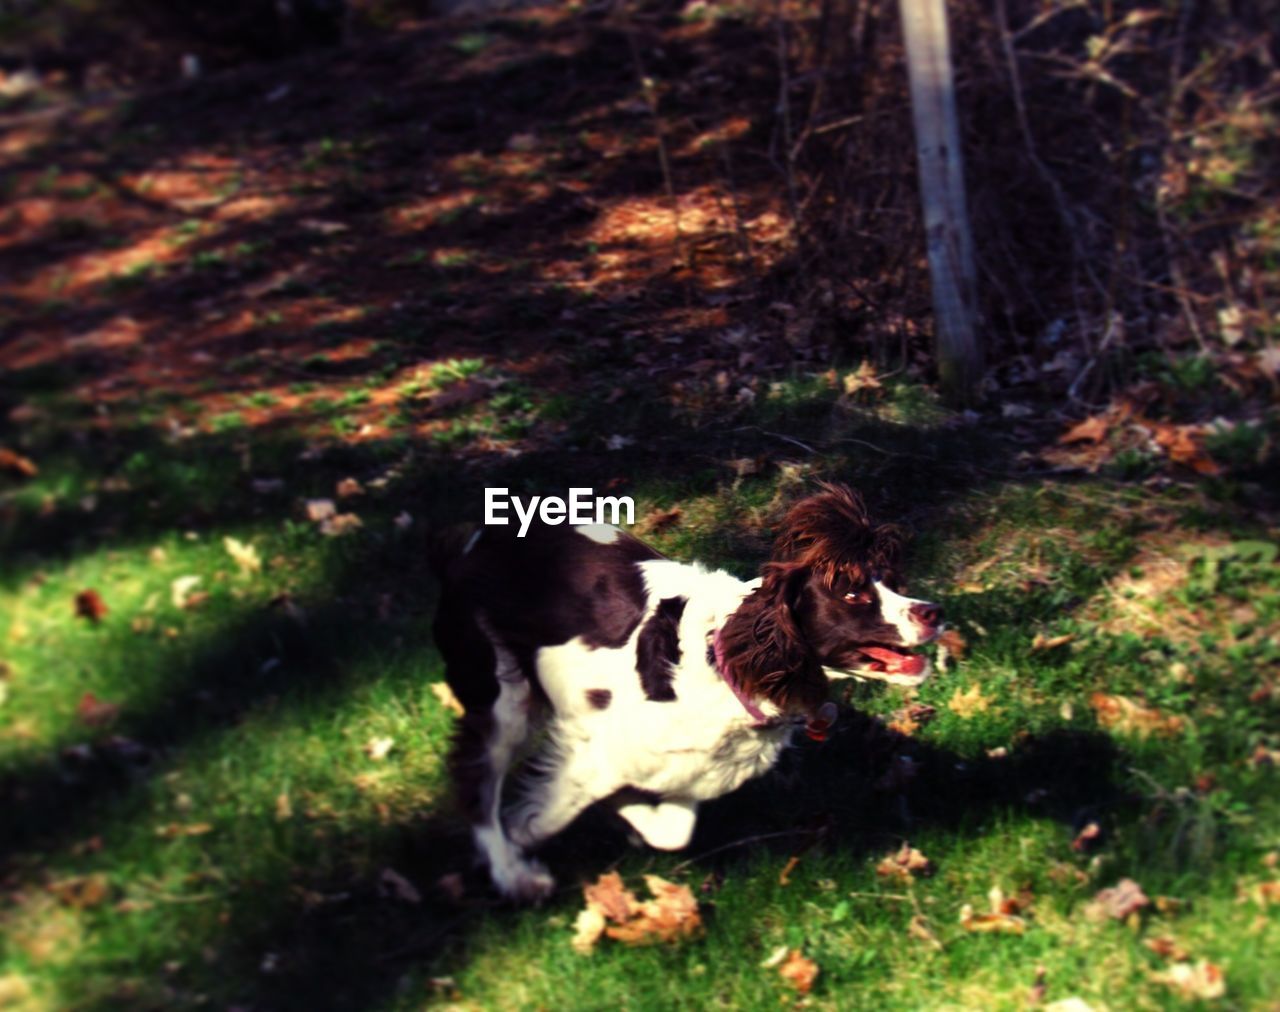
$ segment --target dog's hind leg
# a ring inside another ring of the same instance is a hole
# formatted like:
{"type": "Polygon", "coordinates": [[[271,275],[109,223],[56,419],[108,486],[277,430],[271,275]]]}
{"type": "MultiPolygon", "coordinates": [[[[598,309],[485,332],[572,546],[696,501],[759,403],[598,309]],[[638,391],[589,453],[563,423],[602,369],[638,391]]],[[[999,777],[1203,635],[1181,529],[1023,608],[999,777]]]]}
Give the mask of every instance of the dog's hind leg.
{"type": "Polygon", "coordinates": [[[463,699],[466,712],[458,724],[449,760],[459,806],[470,823],[477,847],[487,862],[493,882],[504,895],[523,901],[540,901],[550,894],[555,881],[540,863],[527,859],[504,832],[500,814],[502,784],[516,752],[527,736],[530,687],[512,653],[478,627],[457,627],[445,634],[437,622],[437,636],[449,662],[447,679],[458,695],[458,681],[464,673],[475,676],[476,668],[466,672],[457,669],[458,654],[451,657],[448,645],[457,645],[468,631],[483,638],[485,648],[466,657],[473,665],[483,657],[492,684],[488,691],[478,698],[475,683],[471,682],[471,699],[463,699]]]}

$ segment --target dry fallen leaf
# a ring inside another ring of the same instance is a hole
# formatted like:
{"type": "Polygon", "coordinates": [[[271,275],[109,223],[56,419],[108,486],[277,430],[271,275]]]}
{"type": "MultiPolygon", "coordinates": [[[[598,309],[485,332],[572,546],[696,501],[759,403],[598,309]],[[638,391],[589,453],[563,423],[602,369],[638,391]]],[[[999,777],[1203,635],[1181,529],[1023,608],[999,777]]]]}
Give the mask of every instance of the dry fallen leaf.
{"type": "Polygon", "coordinates": [[[876,865],[876,871],[879,876],[902,881],[909,881],[914,877],[925,877],[932,874],[934,870],[933,863],[919,851],[904,842],[900,849],[884,858],[876,865]]]}
{"type": "Polygon", "coordinates": [[[1072,843],[1072,850],[1078,853],[1086,853],[1096,848],[1101,842],[1103,835],[1101,827],[1098,823],[1090,821],[1077,834],[1072,843]]]}
{"type": "Polygon", "coordinates": [[[643,534],[651,534],[659,532],[677,524],[681,521],[683,513],[681,506],[675,506],[668,509],[656,509],[651,511],[642,518],[636,526],[637,531],[643,534]]]}
{"type": "Polygon", "coordinates": [[[74,601],[75,616],[87,619],[95,624],[99,623],[109,610],[99,593],[93,589],[86,589],[76,594],[74,601]]]}
{"type": "Polygon", "coordinates": [[[100,700],[91,692],[85,692],[77,704],[76,713],[81,722],[90,727],[104,727],[114,722],[119,715],[121,707],[117,704],[100,700]]]}
{"type": "Polygon", "coordinates": [[[1150,905],[1150,901],[1137,882],[1125,877],[1114,886],[1099,891],[1086,909],[1086,914],[1092,919],[1100,920],[1108,917],[1113,919],[1124,920],[1134,913],[1150,905]]]}
{"type": "Polygon", "coordinates": [[[157,827],[155,831],[157,836],[168,839],[205,835],[211,832],[213,828],[209,823],[202,822],[189,824],[170,823],[164,826],[157,827]]]}
{"type": "Polygon", "coordinates": [[[967,931],[978,933],[996,933],[1025,934],[1026,924],[1023,918],[1008,913],[975,914],[971,905],[965,904],[961,909],[959,918],[961,926],[967,931]]]}
{"type": "Polygon", "coordinates": [[[1177,962],[1166,971],[1151,974],[1151,980],[1168,986],[1179,992],[1182,997],[1191,1000],[1208,1000],[1222,997],[1226,991],[1225,978],[1220,968],[1205,960],[1201,960],[1193,965],[1186,962],[1177,962]]]}
{"type": "Polygon", "coordinates": [[[365,743],[362,750],[367,757],[375,761],[380,761],[384,759],[394,746],[394,739],[390,737],[374,737],[365,743]]]}
{"type": "Polygon", "coordinates": [[[252,575],[261,571],[262,563],[256,549],[250,544],[246,544],[234,538],[228,536],[223,539],[224,547],[236,563],[243,575],[252,575]]]}
{"type": "Polygon", "coordinates": [[[1162,958],[1177,962],[1184,962],[1189,960],[1190,956],[1175,940],[1168,936],[1158,936],[1142,940],[1144,946],[1154,953],[1162,958]]]}
{"type": "Polygon", "coordinates": [[[1156,423],[1150,425],[1155,442],[1163,448],[1174,463],[1190,467],[1199,474],[1208,475],[1219,475],[1222,469],[1207,453],[1203,445],[1203,434],[1197,426],[1156,423]]]}
{"type": "Polygon", "coordinates": [[[287,821],[292,817],[293,812],[289,795],[286,791],[280,793],[277,797],[275,803],[275,816],[278,821],[287,821]]]}
{"type": "Polygon", "coordinates": [[[956,628],[945,628],[939,635],[936,640],[940,651],[944,651],[948,657],[958,661],[964,659],[968,645],[964,636],[956,628]]]}
{"type": "Polygon", "coordinates": [[[579,912],[574,924],[574,935],[571,941],[572,948],[581,955],[588,955],[592,953],[596,944],[603,934],[605,927],[605,918],[599,909],[589,906],[579,912]]]}
{"type": "Polygon", "coordinates": [[[1090,706],[1095,712],[1099,724],[1107,729],[1146,737],[1153,734],[1157,736],[1172,737],[1185,730],[1185,720],[1180,716],[1164,714],[1157,709],[1144,706],[1124,696],[1095,692],[1090,697],[1090,706]]]}
{"type": "Polygon", "coordinates": [[[805,994],[809,993],[819,973],[819,969],[816,963],[806,957],[798,950],[791,950],[787,958],[778,968],[778,972],[786,982],[800,993],[805,994]]]}
{"type": "Polygon", "coordinates": [[[1075,634],[1064,634],[1051,637],[1046,637],[1041,633],[1037,633],[1033,639],[1031,648],[1033,652],[1052,650],[1071,642],[1075,638],[1075,634]]]}
{"type": "Polygon", "coordinates": [[[791,856],[779,875],[779,885],[786,888],[790,883],[790,876],[800,862],[800,856],[791,856]]]}
{"type": "Polygon", "coordinates": [[[882,390],[882,384],[876,373],[874,366],[868,361],[864,360],[856,371],[846,374],[843,380],[844,393],[849,396],[853,396],[863,392],[876,392],[882,390]]]}
{"type": "Polygon", "coordinates": [[[340,513],[329,517],[321,522],[319,528],[322,534],[329,537],[340,537],[351,533],[363,527],[363,523],[360,517],[353,513],[340,513]]]}
{"type": "Polygon", "coordinates": [[[696,900],[687,886],[671,883],[655,875],[644,875],[645,882],[655,899],[641,903],[638,914],[624,924],[605,928],[609,937],[634,945],[673,941],[695,935],[701,930],[701,920],[696,900]]]}
{"type": "Polygon", "coordinates": [[[909,736],[935,719],[937,712],[935,707],[925,704],[911,704],[895,712],[887,726],[892,730],[909,736]]]}
{"type": "Polygon", "coordinates": [[[0,447],[0,471],[7,471],[25,478],[35,477],[38,473],[38,466],[28,458],[7,448],[0,447]]]}
{"type": "Polygon", "coordinates": [[[84,909],[100,905],[107,897],[109,890],[109,884],[106,876],[102,872],[83,876],[78,876],[51,883],[48,888],[62,903],[76,909],[84,909]]]}
{"type": "Polygon", "coordinates": [[[992,702],[990,698],[983,695],[979,687],[975,682],[966,693],[957,688],[947,704],[949,709],[962,719],[969,719],[978,714],[989,710],[992,702]]]}
{"type": "Polygon", "coordinates": [[[339,481],[336,486],[335,490],[337,498],[341,499],[364,495],[364,489],[360,482],[353,478],[348,477],[339,481]]]}
{"type": "Polygon", "coordinates": [[[619,874],[612,872],[600,876],[596,883],[583,887],[586,908],[576,920],[573,947],[582,954],[590,953],[601,933],[631,946],[674,941],[694,935],[701,929],[701,920],[696,901],[688,887],[668,882],[653,874],[644,877],[654,899],[641,902],[625,887],[619,874]]]}
{"type": "Polygon", "coordinates": [[[1090,442],[1096,444],[1102,441],[1106,436],[1111,423],[1108,415],[1097,415],[1086,419],[1074,426],[1059,438],[1058,443],[1065,445],[1077,442],[1090,442]]]}
{"type": "Polygon", "coordinates": [[[449,685],[445,682],[431,683],[431,689],[436,698],[445,709],[460,717],[465,714],[465,710],[454,694],[449,685]]]}
{"type": "Polygon", "coordinates": [[[321,523],[334,517],[337,513],[336,506],[332,500],[324,499],[305,500],[304,507],[305,518],[312,523],[321,523]]]}
{"type": "Polygon", "coordinates": [[[912,916],[908,929],[908,933],[911,937],[924,942],[936,949],[941,950],[943,946],[934,933],[927,919],[918,913],[912,916]]]}
{"type": "Polygon", "coordinates": [[[174,579],[171,584],[171,601],[174,607],[180,609],[189,608],[191,600],[195,593],[195,587],[201,582],[201,577],[193,575],[188,575],[174,579]]]}

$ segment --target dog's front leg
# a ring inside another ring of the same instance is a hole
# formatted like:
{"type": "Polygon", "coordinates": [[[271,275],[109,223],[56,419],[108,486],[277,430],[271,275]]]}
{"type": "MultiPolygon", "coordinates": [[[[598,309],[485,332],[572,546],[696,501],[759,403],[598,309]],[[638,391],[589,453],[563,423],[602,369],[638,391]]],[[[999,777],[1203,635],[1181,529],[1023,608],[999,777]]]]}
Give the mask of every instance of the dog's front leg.
{"type": "Polygon", "coordinates": [[[615,786],[600,784],[597,767],[585,760],[571,753],[561,756],[560,764],[532,786],[527,796],[513,807],[506,820],[508,837],[521,848],[532,848],[564,829],[589,805],[613,792],[615,786]]]}
{"type": "Polygon", "coordinates": [[[649,846],[659,850],[679,850],[687,846],[693,833],[696,821],[697,803],[693,801],[678,800],[668,800],[655,804],[641,802],[622,805],[617,808],[618,814],[630,824],[649,846]]]}

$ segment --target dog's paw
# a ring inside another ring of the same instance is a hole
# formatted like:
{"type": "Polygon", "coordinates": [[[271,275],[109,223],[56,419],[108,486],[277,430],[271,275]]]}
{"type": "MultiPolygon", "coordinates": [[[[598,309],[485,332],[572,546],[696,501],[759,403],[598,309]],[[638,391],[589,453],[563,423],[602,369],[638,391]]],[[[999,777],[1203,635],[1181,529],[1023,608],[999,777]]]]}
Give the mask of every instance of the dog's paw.
{"type": "Polygon", "coordinates": [[[492,867],[492,875],[495,885],[505,896],[514,901],[527,904],[538,904],[546,900],[554,890],[555,881],[544,865],[533,859],[513,858],[500,868],[496,865],[492,867]]]}

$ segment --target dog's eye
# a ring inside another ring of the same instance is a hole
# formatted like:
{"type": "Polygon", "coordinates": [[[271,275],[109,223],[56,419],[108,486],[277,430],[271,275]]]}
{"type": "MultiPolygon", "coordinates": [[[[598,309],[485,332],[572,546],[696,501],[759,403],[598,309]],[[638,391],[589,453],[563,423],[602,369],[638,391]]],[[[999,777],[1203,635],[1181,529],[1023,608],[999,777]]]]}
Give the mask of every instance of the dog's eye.
{"type": "Polygon", "coordinates": [[[845,602],[852,605],[866,605],[871,604],[873,599],[870,591],[866,590],[850,592],[844,595],[845,602]]]}

